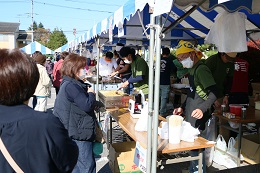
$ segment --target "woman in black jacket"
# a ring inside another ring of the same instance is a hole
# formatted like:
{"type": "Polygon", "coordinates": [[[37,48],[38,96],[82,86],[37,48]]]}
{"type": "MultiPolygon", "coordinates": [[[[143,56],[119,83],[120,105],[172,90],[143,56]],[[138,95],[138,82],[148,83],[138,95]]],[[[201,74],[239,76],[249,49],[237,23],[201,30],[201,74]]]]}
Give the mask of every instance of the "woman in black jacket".
{"type": "MultiPolygon", "coordinates": [[[[0,49],[0,136],[7,150],[13,159],[23,172],[28,173],[67,173],[71,172],[76,164],[78,156],[78,146],[69,138],[68,133],[61,122],[51,113],[37,112],[27,105],[29,100],[33,95],[39,79],[39,73],[35,62],[25,54],[17,49],[14,50],[0,49]]],[[[15,172],[14,170],[0,151],[0,172],[7,173],[11,173],[15,172]]]]}
{"type": "Polygon", "coordinates": [[[82,80],[85,76],[84,70],[86,65],[86,58],[75,54],[69,54],[65,59],[61,68],[62,82],[60,88],[59,93],[56,98],[54,106],[54,115],[60,118],[65,127],[68,131],[69,135],[77,144],[79,148],[79,156],[77,164],[74,169],[72,173],[96,173],[96,165],[94,156],[93,151],[93,142],[95,139],[96,117],[94,111],[96,101],[94,92],[92,88],[88,88],[86,84],[82,80]]]}

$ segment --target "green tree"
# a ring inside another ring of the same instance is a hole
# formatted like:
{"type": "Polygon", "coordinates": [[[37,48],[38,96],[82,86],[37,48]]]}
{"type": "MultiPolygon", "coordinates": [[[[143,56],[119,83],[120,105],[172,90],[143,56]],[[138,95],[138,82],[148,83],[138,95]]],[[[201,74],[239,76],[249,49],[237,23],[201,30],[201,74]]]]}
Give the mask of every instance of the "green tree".
{"type": "MultiPolygon", "coordinates": [[[[33,25],[33,29],[34,31],[38,29],[38,26],[36,22],[34,20],[33,25]]],[[[32,30],[32,26],[31,25],[28,29],[28,30],[32,30]]]]}
{"type": "Polygon", "coordinates": [[[44,28],[44,25],[40,22],[38,26],[38,28],[44,28]]]}
{"type": "Polygon", "coordinates": [[[66,37],[62,30],[57,28],[56,27],[52,33],[51,31],[51,35],[50,35],[48,43],[45,45],[49,48],[53,50],[54,50],[62,46],[68,42],[66,37]]]}

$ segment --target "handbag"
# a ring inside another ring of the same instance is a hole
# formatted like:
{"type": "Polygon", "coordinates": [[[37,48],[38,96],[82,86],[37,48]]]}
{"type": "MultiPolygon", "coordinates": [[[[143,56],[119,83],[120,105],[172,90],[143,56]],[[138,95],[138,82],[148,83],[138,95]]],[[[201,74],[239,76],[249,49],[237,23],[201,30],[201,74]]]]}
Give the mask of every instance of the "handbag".
{"type": "Polygon", "coordinates": [[[98,142],[103,143],[104,141],[103,137],[103,133],[101,129],[100,125],[96,120],[96,135],[95,142],[98,142]]]}
{"type": "Polygon", "coordinates": [[[21,169],[13,159],[12,157],[6,148],[0,136],[0,149],[3,155],[12,168],[14,169],[16,173],[24,173],[21,169]]]}

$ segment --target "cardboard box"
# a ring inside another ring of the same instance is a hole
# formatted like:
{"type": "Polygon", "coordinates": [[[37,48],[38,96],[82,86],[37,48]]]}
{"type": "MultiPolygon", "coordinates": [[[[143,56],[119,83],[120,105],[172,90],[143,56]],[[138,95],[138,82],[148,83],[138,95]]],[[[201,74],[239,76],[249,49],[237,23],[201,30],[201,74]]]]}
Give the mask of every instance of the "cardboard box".
{"type": "Polygon", "coordinates": [[[255,104],[255,109],[260,110],[260,101],[256,101],[255,104]]]}
{"type": "Polygon", "coordinates": [[[241,146],[241,151],[244,157],[252,161],[249,163],[256,163],[254,164],[260,163],[260,134],[253,134],[251,135],[246,135],[242,137],[241,146]]]}
{"type": "Polygon", "coordinates": [[[147,149],[141,146],[142,145],[138,142],[136,142],[136,146],[134,158],[134,163],[138,166],[141,171],[145,173],[147,172],[146,166],[147,160],[146,161],[147,156],[146,158],[147,149]]]}
{"type": "Polygon", "coordinates": [[[135,148],[136,144],[135,141],[128,141],[130,142],[115,143],[109,146],[109,164],[111,169],[113,173],[141,173],[140,169],[134,164],[134,160],[135,148]]]}

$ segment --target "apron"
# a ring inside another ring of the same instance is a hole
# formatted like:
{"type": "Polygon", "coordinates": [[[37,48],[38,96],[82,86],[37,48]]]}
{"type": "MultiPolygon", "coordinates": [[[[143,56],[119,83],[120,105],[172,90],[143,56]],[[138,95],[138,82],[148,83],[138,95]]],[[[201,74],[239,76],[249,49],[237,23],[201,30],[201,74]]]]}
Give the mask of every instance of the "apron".
{"type": "Polygon", "coordinates": [[[211,111],[209,110],[203,113],[203,118],[199,119],[197,119],[191,116],[192,112],[199,107],[200,104],[203,104],[204,100],[197,94],[194,79],[194,74],[195,74],[197,69],[201,64],[195,68],[194,73],[193,75],[189,74],[188,76],[190,87],[190,89],[187,95],[186,105],[184,114],[186,115],[185,120],[190,123],[193,127],[198,128],[201,130],[204,130],[205,128],[205,124],[211,116],[211,111]]]}

